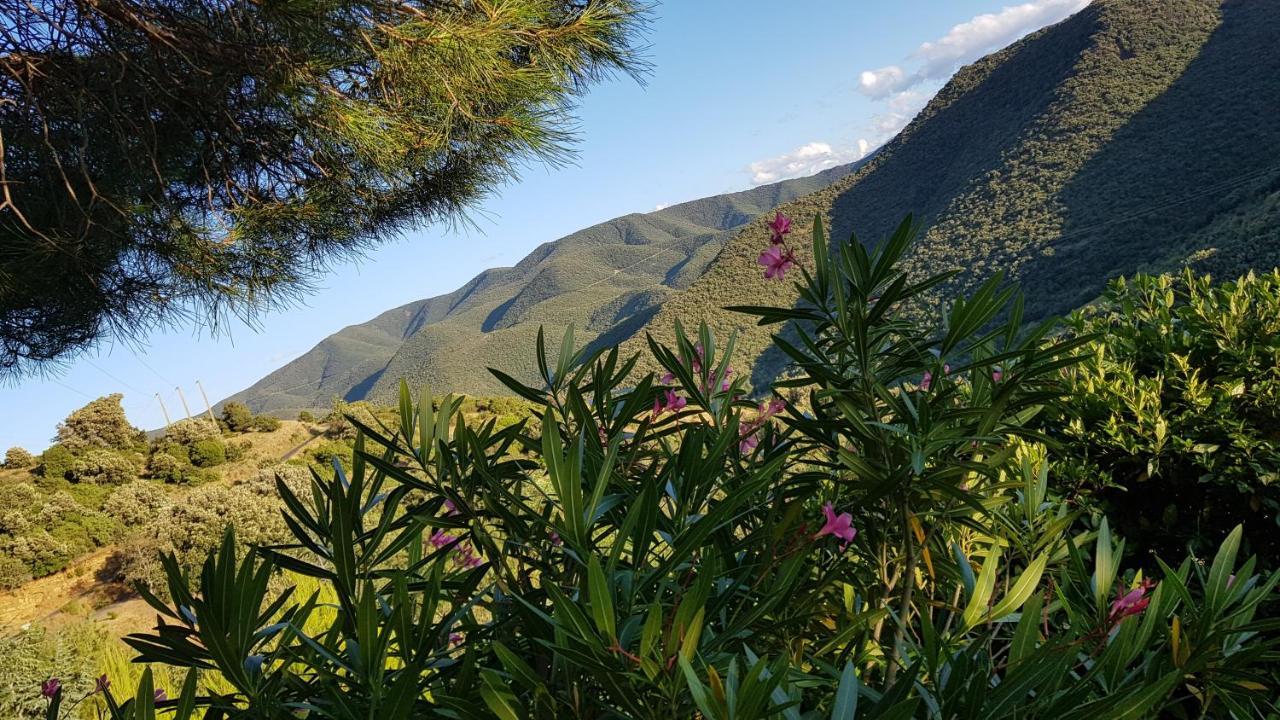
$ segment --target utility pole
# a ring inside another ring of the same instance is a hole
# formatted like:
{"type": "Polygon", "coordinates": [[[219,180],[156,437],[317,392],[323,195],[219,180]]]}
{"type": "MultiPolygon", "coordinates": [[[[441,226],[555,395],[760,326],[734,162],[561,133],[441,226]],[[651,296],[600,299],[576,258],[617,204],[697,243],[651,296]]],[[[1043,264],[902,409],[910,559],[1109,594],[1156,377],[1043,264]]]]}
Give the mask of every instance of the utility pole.
{"type": "Polygon", "coordinates": [[[166,428],[172,424],[167,409],[164,404],[161,395],[157,392],[155,396],[160,405],[161,409],[166,421],[166,428]]]}
{"type": "Polygon", "coordinates": [[[208,416],[215,426],[219,425],[214,415],[206,393],[200,381],[198,378],[195,382],[205,402],[208,416]]]}
{"type": "Polygon", "coordinates": [[[191,414],[188,406],[184,396],[179,385],[178,387],[175,387],[183,406],[186,418],[190,418],[191,414]]]}

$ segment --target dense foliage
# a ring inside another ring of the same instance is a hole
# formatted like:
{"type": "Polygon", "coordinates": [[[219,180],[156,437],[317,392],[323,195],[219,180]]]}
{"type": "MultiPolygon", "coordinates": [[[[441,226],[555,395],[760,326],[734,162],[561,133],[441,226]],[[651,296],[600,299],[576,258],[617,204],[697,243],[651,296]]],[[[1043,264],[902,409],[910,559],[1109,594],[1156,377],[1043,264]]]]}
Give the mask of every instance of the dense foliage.
{"type": "MultiPolygon", "coordinates": [[[[569,332],[554,357],[539,337],[537,386],[494,373],[540,411],[539,426],[466,423],[457,398],[413,400],[403,384],[397,417],[389,423],[359,421],[351,461],[302,484],[277,481],[288,539],[238,553],[234,527],[193,577],[174,553],[164,556],[167,601],[147,594],[161,621],[154,631],[128,637],[140,660],[190,672],[178,698],[157,700],[149,670],[135,690],[102,692],[113,718],[189,717],[358,717],[911,718],[1261,717],[1274,707],[1280,625],[1272,616],[1279,577],[1240,555],[1241,529],[1224,534],[1208,562],[1141,557],[1126,571],[1121,528],[1083,511],[1059,487],[1056,460],[1030,422],[1060,402],[1092,336],[1050,336],[1047,324],[1024,333],[1020,302],[994,280],[951,306],[942,325],[925,324],[905,310],[946,276],[913,281],[900,265],[914,233],[907,222],[871,255],[855,240],[830,257],[818,221],[814,256],[803,272],[797,307],[739,307],[769,325],[798,321],[796,335],[774,339],[797,371],[760,407],[742,397],[743,380],[730,365],[733,347],[707,330],[650,348],[664,373],[640,375],[616,350],[577,349],[569,332]],[[319,584],[328,595],[273,591],[271,579],[281,569],[319,584]],[[211,675],[224,684],[215,693],[200,688],[211,675]]],[[[48,684],[48,716],[57,718],[63,692],[48,684]]]]}
{"type": "Polygon", "coordinates": [[[1141,277],[1113,282],[1102,302],[1073,315],[1069,326],[1074,335],[1100,335],[1068,377],[1069,413],[1049,428],[1067,444],[1059,467],[1063,482],[1079,482],[1082,498],[1100,500],[1108,515],[1126,531],[1130,550],[1172,556],[1189,548],[1204,557],[1224,533],[1243,521],[1245,546],[1269,567],[1280,567],[1280,272],[1245,276],[1237,281],[1217,284],[1188,272],[1180,276],[1141,277]]]}
{"type": "Polygon", "coordinates": [[[105,336],[132,338],[156,323],[202,315],[217,324],[227,312],[248,316],[299,291],[327,264],[419,222],[456,218],[461,209],[514,174],[522,161],[563,161],[572,137],[572,104],[590,84],[612,71],[641,71],[635,47],[644,15],[631,0],[522,0],[515,2],[344,0],[337,2],[246,3],[193,0],[6,0],[0,4],[0,189],[0,371],[19,372],[78,350],[105,336]]]}

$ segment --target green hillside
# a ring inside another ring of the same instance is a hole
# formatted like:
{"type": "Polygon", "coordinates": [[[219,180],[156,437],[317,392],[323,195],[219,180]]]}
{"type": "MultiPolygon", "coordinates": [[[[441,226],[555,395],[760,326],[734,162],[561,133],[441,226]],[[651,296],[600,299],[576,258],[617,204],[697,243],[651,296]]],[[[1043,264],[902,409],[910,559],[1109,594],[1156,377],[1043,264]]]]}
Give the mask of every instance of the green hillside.
{"type": "Polygon", "coordinates": [[[699,278],[735,230],[767,210],[822,188],[850,172],[857,164],[830,169],[809,178],[789,180],[744,191],[691,201],[650,213],[626,215],[541,245],[514,267],[487,270],[454,292],[390,310],[367,322],[342,329],[251,387],[227,399],[245,402],[256,411],[285,415],[330,405],[333,399],[387,399],[401,377],[451,390],[483,394],[503,391],[484,368],[494,366],[515,369],[532,378],[527,351],[540,324],[557,334],[572,321],[581,339],[601,343],[621,342],[645,323],[663,301],[699,278]]]}
{"type": "MultiPolygon", "coordinates": [[[[822,212],[837,238],[855,231],[864,242],[881,239],[910,211],[928,230],[908,263],[917,276],[956,268],[964,271],[943,294],[969,288],[1002,270],[1024,286],[1030,320],[1063,313],[1097,298],[1109,278],[1141,270],[1160,271],[1187,265],[1224,276],[1280,264],[1280,125],[1274,118],[1280,103],[1280,55],[1273,44],[1280,35],[1280,3],[1239,0],[1100,0],[1076,15],[961,70],[917,118],[859,171],[821,191],[781,207],[798,220],[791,238],[806,239],[814,212],[822,212]]],[[[645,330],[668,341],[676,318],[688,324],[705,319],[718,333],[741,330],[740,363],[756,358],[768,344],[768,334],[720,307],[794,301],[790,283],[764,282],[755,258],[768,243],[768,229],[755,222],[728,244],[706,275],[664,305],[645,330]]],[[[770,379],[780,368],[781,358],[768,357],[755,365],[755,384],[770,379]]]]}

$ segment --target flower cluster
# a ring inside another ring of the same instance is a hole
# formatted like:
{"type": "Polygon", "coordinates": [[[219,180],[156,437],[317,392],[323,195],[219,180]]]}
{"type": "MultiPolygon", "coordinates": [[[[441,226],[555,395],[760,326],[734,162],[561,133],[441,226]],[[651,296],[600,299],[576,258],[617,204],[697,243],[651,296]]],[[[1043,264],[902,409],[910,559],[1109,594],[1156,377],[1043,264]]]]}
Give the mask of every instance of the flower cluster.
{"type": "Polygon", "coordinates": [[[1150,602],[1150,592],[1156,585],[1154,581],[1144,578],[1139,585],[1128,592],[1119,596],[1112,604],[1109,614],[1109,623],[1113,626],[1118,624],[1125,618],[1142,613],[1148,606],[1150,602]]]}
{"type": "Polygon", "coordinates": [[[771,231],[771,245],[758,257],[758,263],[764,267],[764,278],[782,280],[786,272],[795,266],[797,262],[793,249],[786,244],[786,237],[791,231],[791,219],[782,213],[777,211],[775,218],[767,224],[771,231]]]}
{"type": "Polygon", "coordinates": [[[782,400],[775,398],[761,405],[755,418],[740,424],[739,429],[739,448],[741,453],[745,455],[754,450],[759,445],[759,432],[769,420],[785,409],[785,404],[782,400]]]}
{"type": "Polygon", "coordinates": [[[443,531],[437,530],[430,536],[429,541],[434,548],[441,549],[452,549],[454,562],[461,567],[467,569],[473,569],[483,564],[483,560],[469,543],[459,537],[443,531]]]}

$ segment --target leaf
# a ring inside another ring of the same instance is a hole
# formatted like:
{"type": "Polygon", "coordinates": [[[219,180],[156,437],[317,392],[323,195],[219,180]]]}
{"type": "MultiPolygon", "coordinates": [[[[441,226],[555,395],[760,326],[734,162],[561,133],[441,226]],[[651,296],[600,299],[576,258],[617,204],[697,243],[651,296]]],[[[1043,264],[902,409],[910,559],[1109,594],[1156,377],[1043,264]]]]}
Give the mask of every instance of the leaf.
{"type": "Polygon", "coordinates": [[[588,560],[588,581],[591,609],[597,629],[612,641],[617,642],[616,623],[611,594],[599,558],[594,555],[588,560]]]}
{"type": "Polygon", "coordinates": [[[842,672],[830,716],[831,720],[852,720],[856,717],[859,689],[859,681],[852,661],[847,661],[842,672]]]}
{"type": "Polygon", "coordinates": [[[1034,560],[1023,572],[1010,590],[1000,602],[995,605],[990,615],[993,620],[998,620],[1018,610],[1036,590],[1047,564],[1048,556],[1043,554],[1034,560]]]}
{"type": "Polygon", "coordinates": [[[962,617],[965,627],[974,627],[987,616],[988,606],[994,590],[999,565],[1000,547],[993,545],[985,558],[972,595],[962,617]]]}

